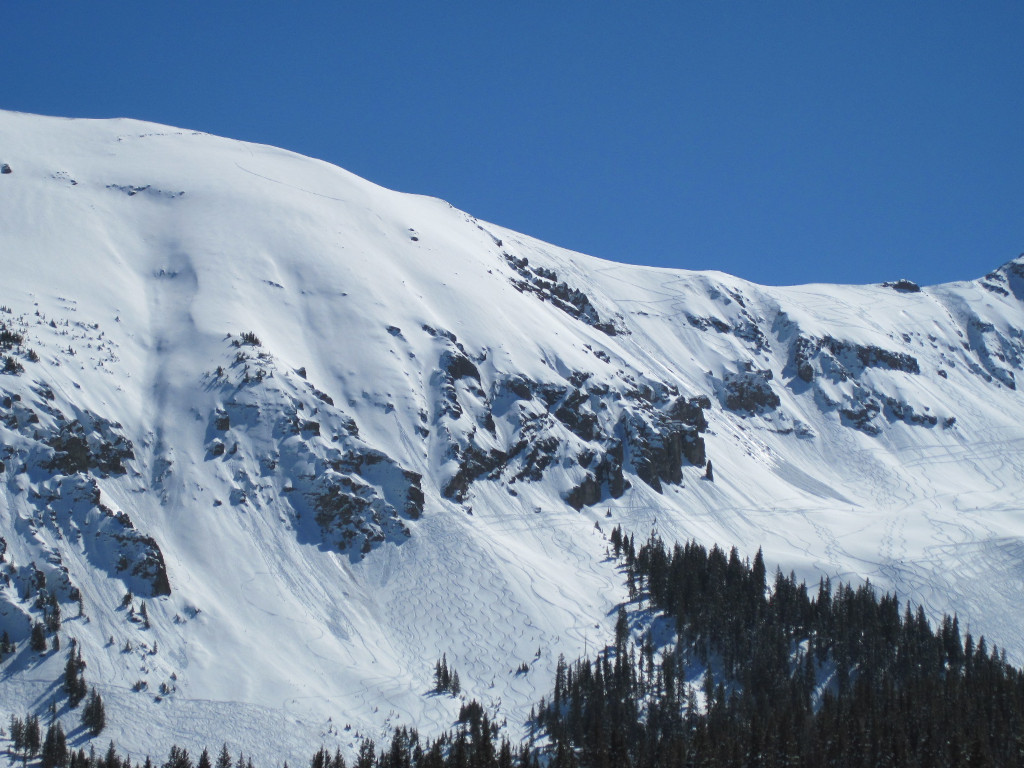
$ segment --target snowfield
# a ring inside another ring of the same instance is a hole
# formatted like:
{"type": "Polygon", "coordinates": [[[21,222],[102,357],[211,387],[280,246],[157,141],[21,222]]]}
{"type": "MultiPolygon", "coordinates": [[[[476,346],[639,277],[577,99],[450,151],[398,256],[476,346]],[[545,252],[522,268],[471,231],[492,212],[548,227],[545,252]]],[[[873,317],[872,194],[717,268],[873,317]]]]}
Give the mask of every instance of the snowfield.
{"type": "Polygon", "coordinates": [[[0,721],[55,704],[69,731],[80,717],[68,709],[59,683],[72,637],[81,645],[87,681],[105,697],[108,727],[94,742],[162,760],[171,744],[254,754],[258,764],[302,764],[318,746],[344,750],[402,724],[432,736],[452,726],[461,701],[432,692],[434,665],[443,654],[459,674],[464,692],[507,719],[507,734],[521,739],[530,707],[550,690],[559,653],[570,659],[609,642],[626,587],[608,552],[607,534],[616,523],[636,536],[734,546],[813,583],[823,575],[894,590],[935,616],[956,612],[962,627],[1024,664],[1024,398],[1024,257],[974,281],[921,288],[911,285],[761,287],[724,274],[626,266],[567,251],[476,219],[439,200],[389,191],[323,162],[276,149],[133,120],[68,120],[0,111],[0,235],[0,502],[0,625],[19,646],[0,666],[0,721]],[[46,597],[61,605],[60,651],[39,655],[26,642],[46,597]]]}

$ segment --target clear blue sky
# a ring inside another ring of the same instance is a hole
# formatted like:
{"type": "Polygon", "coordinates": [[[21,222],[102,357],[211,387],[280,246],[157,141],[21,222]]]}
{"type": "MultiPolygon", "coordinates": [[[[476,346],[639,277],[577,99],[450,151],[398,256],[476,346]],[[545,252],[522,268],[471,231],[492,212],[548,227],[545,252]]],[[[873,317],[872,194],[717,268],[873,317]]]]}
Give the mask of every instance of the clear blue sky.
{"type": "Polygon", "coordinates": [[[438,196],[481,218],[607,259],[694,269],[720,269],[761,283],[870,282],[906,277],[925,284],[976,277],[1024,251],[1024,2],[713,0],[698,2],[386,2],[37,2],[10,0],[0,6],[0,108],[56,115],[140,118],[288,148],[335,163],[389,188],[438,196]]]}

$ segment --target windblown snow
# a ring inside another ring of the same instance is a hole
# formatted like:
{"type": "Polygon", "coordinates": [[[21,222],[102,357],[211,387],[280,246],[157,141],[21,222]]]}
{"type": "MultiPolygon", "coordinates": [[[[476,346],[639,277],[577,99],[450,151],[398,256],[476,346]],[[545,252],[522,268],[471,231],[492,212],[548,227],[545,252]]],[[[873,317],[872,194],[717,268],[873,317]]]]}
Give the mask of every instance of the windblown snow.
{"type": "Polygon", "coordinates": [[[1024,260],[1018,258],[975,281],[920,288],[897,277],[888,285],[763,287],[724,274],[626,266],[571,252],[474,218],[439,200],[385,190],[329,164],[272,148],[131,120],[70,120],[0,112],[0,269],[0,624],[19,647],[0,667],[0,717],[60,702],[59,682],[71,637],[81,646],[88,681],[105,697],[109,727],[99,738],[137,757],[162,756],[170,745],[228,747],[282,763],[407,724],[429,735],[451,727],[460,700],[432,692],[434,665],[443,654],[460,675],[464,694],[499,712],[512,736],[523,736],[529,707],[549,692],[558,653],[570,659],[607,642],[626,591],[605,539],[614,524],[637,536],[733,545],[816,584],[819,576],[871,582],[924,606],[931,616],[957,612],[961,626],[1024,663],[1024,518],[1021,496],[1024,473],[1024,260]],[[60,652],[34,653],[26,642],[48,599],[61,606],[60,652]]]}

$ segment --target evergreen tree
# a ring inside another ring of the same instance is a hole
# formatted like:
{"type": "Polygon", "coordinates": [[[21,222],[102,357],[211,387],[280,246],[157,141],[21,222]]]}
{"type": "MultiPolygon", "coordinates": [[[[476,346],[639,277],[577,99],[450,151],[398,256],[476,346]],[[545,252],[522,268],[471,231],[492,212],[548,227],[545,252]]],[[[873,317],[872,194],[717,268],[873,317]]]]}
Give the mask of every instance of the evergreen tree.
{"type": "Polygon", "coordinates": [[[176,745],[172,745],[168,757],[167,761],[163,764],[162,768],[194,768],[187,749],[181,748],[176,745]]]}
{"type": "Polygon", "coordinates": [[[449,693],[457,696],[461,690],[461,686],[457,673],[453,667],[449,667],[447,663],[446,654],[443,654],[442,658],[438,660],[435,666],[434,680],[435,684],[435,692],[440,693],[449,693]]]}
{"type": "Polygon", "coordinates": [[[10,720],[9,730],[13,749],[15,753],[19,752],[24,748],[25,725],[23,720],[12,714],[10,720]]]}
{"type": "Polygon", "coordinates": [[[47,646],[44,625],[38,621],[33,624],[30,639],[30,649],[39,653],[45,653],[47,646]]]}
{"type": "Polygon", "coordinates": [[[625,607],[620,605],[618,610],[615,628],[615,646],[617,650],[625,651],[626,643],[629,636],[629,625],[625,607]]]}
{"type": "Polygon", "coordinates": [[[375,744],[372,739],[367,739],[361,742],[354,768],[374,768],[376,761],[375,744]]]}
{"type": "Polygon", "coordinates": [[[82,724],[92,736],[96,736],[104,730],[106,724],[105,717],[105,710],[102,698],[97,692],[95,688],[92,688],[84,706],[81,719],[82,724]]]}
{"type": "Polygon", "coordinates": [[[40,768],[65,768],[68,758],[68,753],[65,734],[59,721],[55,721],[48,727],[43,744],[40,768]]]}
{"type": "Polygon", "coordinates": [[[46,630],[52,633],[57,632],[61,626],[61,610],[55,594],[51,594],[46,601],[46,607],[44,610],[44,622],[46,630]]]}
{"type": "Polygon", "coordinates": [[[226,743],[224,743],[217,759],[215,768],[232,768],[232,759],[227,747],[226,743]]]}
{"type": "Polygon", "coordinates": [[[30,758],[35,756],[39,751],[41,744],[41,734],[38,716],[34,715],[30,715],[26,718],[23,739],[23,750],[25,755],[30,758]]]}
{"type": "Polygon", "coordinates": [[[84,676],[85,663],[82,659],[80,650],[76,642],[69,651],[64,673],[64,686],[70,708],[76,708],[86,694],[87,688],[84,676]]]}
{"type": "Polygon", "coordinates": [[[434,679],[436,692],[443,692],[446,687],[447,668],[442,666],[442,661],[440,658],[436,663],[435,668],[434,679]]]}
{"type": "Polygon", "coordinates": [[[62,725],[59,721],[55,721],[48,727],[43,749],[42,768],[62,768],[67,764],[68,752],[66,738],[62,725]]]}

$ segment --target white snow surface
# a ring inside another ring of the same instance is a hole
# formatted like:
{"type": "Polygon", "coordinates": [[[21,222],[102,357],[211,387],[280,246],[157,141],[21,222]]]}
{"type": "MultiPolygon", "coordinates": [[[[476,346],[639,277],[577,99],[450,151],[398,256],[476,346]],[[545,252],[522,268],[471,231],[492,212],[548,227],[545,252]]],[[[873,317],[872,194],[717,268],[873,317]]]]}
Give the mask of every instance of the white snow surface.
{"type": "MultiPolygon", "coordinates": [[[[724,274],[627,266],[568,251],[476,219],[437,199],[388,191],[327,163],[272,148],[131,120],[68,120],[0,111],[0,217],[0,302],[39,360],[22,359],[24,373],[0,376],[0,388],[49,422],[45,402],[70,418],[87,412],[118,424],[135,449],[124,473],[93,473],[104,503],[157,543],[165,561],[171,595],[146,597],[150,628],[132,620],[121,599],[131,583],[54,523],[37,491],[46,483],[9,456],[0,478],[0,533],[7,543],[3,573],[34,563],[50,576],[61,569],[83,595],[84,618],[63,602],[62,651],[41,656],[27,650],[27,617],[39,618],[17,577],[1,585],[0,621],[20,644],[0,668],[0,720],[58,702],[68,730],[78,725],[56,689],[72,636],[82,645],[87,681],[104,695],[109,725],[96,744],[162,760],[170,745],[251,752],[259,765],[302,764],[319,746],[349,750],[359,736],[381,737],[400,724],[432,736],[452,726],[460,700],[430,692],[435,661],[444,654],[460,675],[464,695],[497,710],[517,739],[532,704],[549,692],[558,653],[571,659],[608,641],[626,587],[607,551],[607,533],[617,523],[636,536],[734,546],[817,584],[820,575],[873,584],[923,605],[932,618],[956,611],[962,626],[1024,663],[1024,483],[1024,403],[1021,393],[1024,263],[1013,261],[981,280],[904,291],[885,286],[761,287],[724,274]],[[451,444],[506,445],[523,405],[501,404],[495,384],[510,375],[563,386],[575,371],[612,393],[594,409],[611,414],[629,386],[672,387],[682,397],[708,396],[706,444],[716,480],[684,461],[682,484],[665,483],[659,493],[626,468],[629,489],[576,512],[564,499],[586,472],[563,448],[539,481],[480,476],[460,503],[442,493],[455,472],[451,444]],[[365,555],[314,539],[307,515],[297,516],[288,482],[323,472],[340,430],[341,412],[356,422],[359,442],[422,478],[423,514],[389,530],[365,555]],[[618,332],[612,336],[512,282],[521,279],[508,257],[553,271],[618,332]],[[452,333],[480,374],[454,382],[462,415],[444,414],[438,359],[453,344],[423,327],[452,333]],[[779,406],[742,412],[725,406],[729,379],[765,370],[779,406]],[[232,344],[245,331],[260,337],[266,380],[240,389],[232,344]],[[210,418],[242,389],[254,417],[243,426],[237,402],[224,456],[212,456],[210,418]],[[793,341],[798,337],[835,340],[810,382],[796,374],[793,341]],[[263,418],[284,408],[321,422],[321,434],[284,435],[263,418]],[[918,373],[875,362],[857,367],[855,350],[869,347],[914,358],[918,373]],[[871,397],[884,406],[862,430],[840,412],[871,397]],[[497,421],[493,432],[480,425],[487,408],[497,421]],[[895,415],[885,398],[924,422],[895,415]],[[310,384],[338,405],[329,409],[310,384]]],[[[0,447],[16,447],[32,435],[0,422],[0,447]]]]}

